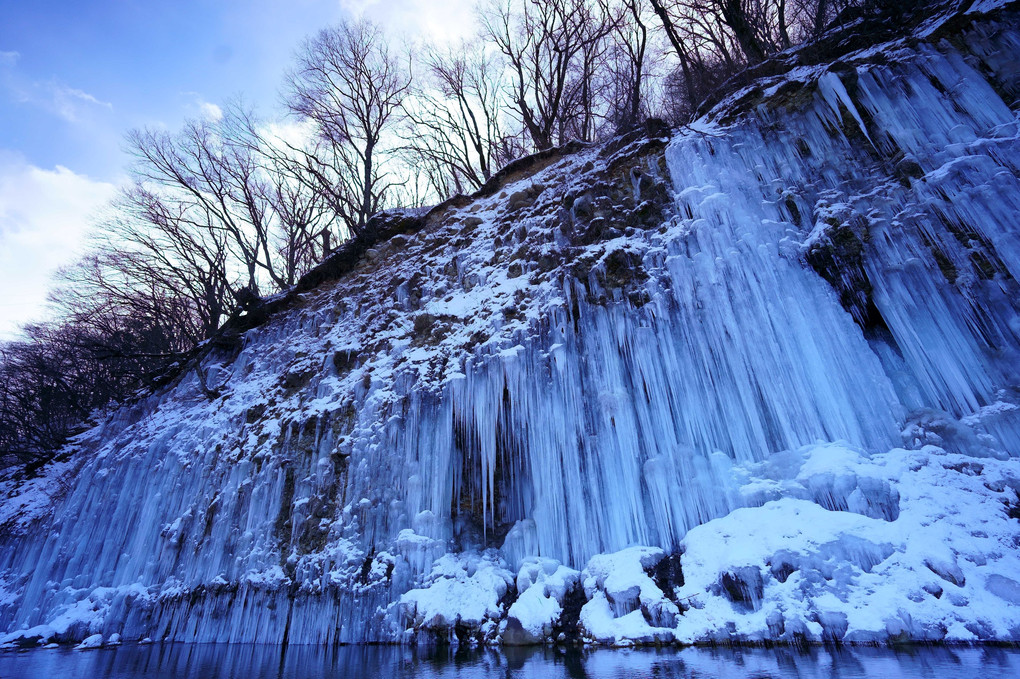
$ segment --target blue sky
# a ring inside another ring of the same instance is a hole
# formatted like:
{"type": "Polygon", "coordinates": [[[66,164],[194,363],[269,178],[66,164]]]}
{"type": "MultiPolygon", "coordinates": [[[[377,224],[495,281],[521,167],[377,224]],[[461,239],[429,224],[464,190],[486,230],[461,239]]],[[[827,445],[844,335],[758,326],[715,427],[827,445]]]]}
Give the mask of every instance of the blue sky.
{"type": "Polygon", "coordinates": [[[202,102],[220,102],[239,91],[262,108],[275,105],[282,76],[302,37],[340,18],[344,13],[337,0],[107,0],[0,0],[0,147],[21,153],[28,162],[40,167],[64,166],[97,179],[114,180],[125,162],[120,150],[124,132],[134,126],[161,124],[177,127],[185,116],[199,115],[202,102]]]}
{"type": "Polygon", "coordinates": [[[185,118],[198,117],[239,94],[266,116],[279,112],[282,79],[304,37],[348,15],[367,16],[396,36],[445,40],[471,32],[471,0],[0,0],[0,341],[13,338],[20,323],[43,318],[47,283],[57,267],[70,262],[84,250],[86,233],[93,218],[125,179],[124,135],[129,129],[150,125],[178,128],[185,118]]]}

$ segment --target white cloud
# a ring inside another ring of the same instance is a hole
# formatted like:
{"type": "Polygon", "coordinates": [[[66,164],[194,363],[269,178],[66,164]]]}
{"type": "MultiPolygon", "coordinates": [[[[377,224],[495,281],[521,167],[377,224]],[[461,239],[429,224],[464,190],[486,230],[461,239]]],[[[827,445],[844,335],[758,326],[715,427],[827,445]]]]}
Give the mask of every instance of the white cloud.
{"type": "Polygon", "coordinates": [[[213,123],[220,121],[224,115],[222,108],[217,104],[207,101],[199,92],[191,91],[181,92],[181,95],[184,99],[184,108],[187,114],[192,117],[196,116],[213,123]]]}
{"type": "Polygon", "coordinates": [[[79,89],[73,88],[54,82],[36,84],[36,87],[46,93],[53,110],[68,122],[77,122],[84,109],[96,106],[112,110],[114,106],[110,103],[102,101],[90,94],[79,89]]]}
{"type": "Polygon", "coordinates": [[[308,144],[315,135],[315,126],[311,121],[305,120],[286,119],[286,120],[271,121],[265,124],[261,131],[268,139],[270,144],[281,150],[289,147],[300,148],[308,144]]]}
{"type": "Polygon", "coordinates": [[[217,122],[223,119],[223,112],[220,106],[206,101],[201,101],[199,104],[199,108],[203,117],[210,122],[217,122]]]}
{"type": "Polygon", "coordinates": [[[0,51],[0,66],[3,70],[0,74],[0,89],[6,90],[9,96],[18,103],[25,103],[40,107],[70,122],[75,123],[98,108],[113,110],[113,104],[102,100],[89,93],[77,88],[71,87],[55,79],[34,82],[16,67],[20,57],[20,53],[11,51],[6,52],[0,51]]]}
{"type": "Polygon", "coordinates": [[[354,16],[367,18],[389,30],[415,38],[424,39],[442,43],[451,43],[473,37],[477,30],[474,9],[476,4],[475,0],[446,0],[439,2],[432,0],[341,0],[342,8],[354,16]]]}
{"type": "Polygon", "coordinates": [[[112,103],[100,101],[92,95],[78,89],[62,86],[58,86],[54,89],[63,97],[82,101],[111,109],[113,108],[112,103]]]}
{"type": "Polygon", "coordinates": [[[48,170],[31,165],[18,156],[0,152],[0,339],[12,339],[20,323],[43,318],[47,290],[52,274],[61,266],[72,262],[82,251],[91,216],[112,198],[115,192],[114,184],[93,180],[61,166],[48,170]]]}

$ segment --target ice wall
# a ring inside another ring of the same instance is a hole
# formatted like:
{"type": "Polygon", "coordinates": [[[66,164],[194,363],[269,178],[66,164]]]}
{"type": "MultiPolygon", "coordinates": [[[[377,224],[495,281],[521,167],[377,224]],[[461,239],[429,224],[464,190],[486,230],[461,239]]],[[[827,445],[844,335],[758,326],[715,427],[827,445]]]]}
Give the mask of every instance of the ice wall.
{"type": "Polygon", "coordinates": [[[373,250],[350,277],[306,294],[294,308],[245,335],[242,346],[212,350],[201,364],[206,390],[192,370],[171,387],[112,414],[70,446],[71,455],[28,483],[6,484],[0,557],[0,629],[41,638],[80,639],[92,633],[154,639],[314,643],[407,639],[397,600],[416,584],[439,583],[453,599],[481,590],[479,621],[506,609],[518,586],[501,574],[543,557],[579,570],[595,555],[637,545],[676,549],[689,529],[745,505],[730,468],[821,441],[841,440],[870,453],[932,442],[962,453],[1006,458],[1020,453],[1018,417],[1020,225],[1015,71],[997,56],[1020,46],[1011,24],[989,22],[950,43],[892,46],[830,68],[803,68],[739,94],[670,142],[663,165],[647,154],[634,161],[647,176],[670,182],[665,217],[652,228],[629,226],[593,240],[577,236],[594,223],[581,207],[615,157],[590,148],[452,214],[440,225],[373,250]],[[460,562],[443,555],[493,550],[460,562]]]}

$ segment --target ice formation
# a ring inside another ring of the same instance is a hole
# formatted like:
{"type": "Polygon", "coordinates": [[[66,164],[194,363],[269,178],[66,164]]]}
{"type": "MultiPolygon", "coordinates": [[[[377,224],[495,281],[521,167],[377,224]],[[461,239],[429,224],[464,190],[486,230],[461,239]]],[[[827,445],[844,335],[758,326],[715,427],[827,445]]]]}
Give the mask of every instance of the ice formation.
{"type": "Polygon", "coordinates": [[[1020,472],[1020,154],[1017,14],[986,3],[993,14],[940,33],[847,56],[834,66],[800,67],[735,94],[705,118],[667,140],[652,136],[554,158],[508,176],[493,192],[418,219],[421,225],[369,251],[354,272],[297,296],[291,307],[232,342],[223,340],[171,385],[110,412],[32,480],[5,479],[0,514],[0,641],[10,643],[155,639],[308,643],[435,640],[522,643],[571,638],[613,644],[744,640],[1020,639],[1020,561],[1016,544],[1020,472]]]}

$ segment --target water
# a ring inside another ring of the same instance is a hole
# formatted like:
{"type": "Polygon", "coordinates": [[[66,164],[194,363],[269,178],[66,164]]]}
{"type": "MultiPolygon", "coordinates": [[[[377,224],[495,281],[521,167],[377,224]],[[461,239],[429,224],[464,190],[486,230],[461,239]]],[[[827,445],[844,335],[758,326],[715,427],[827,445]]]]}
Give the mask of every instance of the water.
{"type": "Polygon", "coordinates": [[[159,644],[148,646],[126,645],[118,648],[84,652],[64,648],[0,654],[0,676],[4,679],[75,677],[126,679],[137,677],[187,679],[255,679],[376,677],[421,679],[455,677],[459,679],[495,676],[508,678],[541,677],[599,678],[708,678],[751,677],[759,679],[786,677],[811,678],[916,677],[973,676],[1020,677],[1020,650],[991,647],[923,647],[894,650],[883,648],[738,649],[712,648],[617,650],[604,649],[580,651],[545,648],[522,649],[517,651],[484,649],[419,651],[395,646],[344,646],[340,647],[202,644],[159,644]]]}

